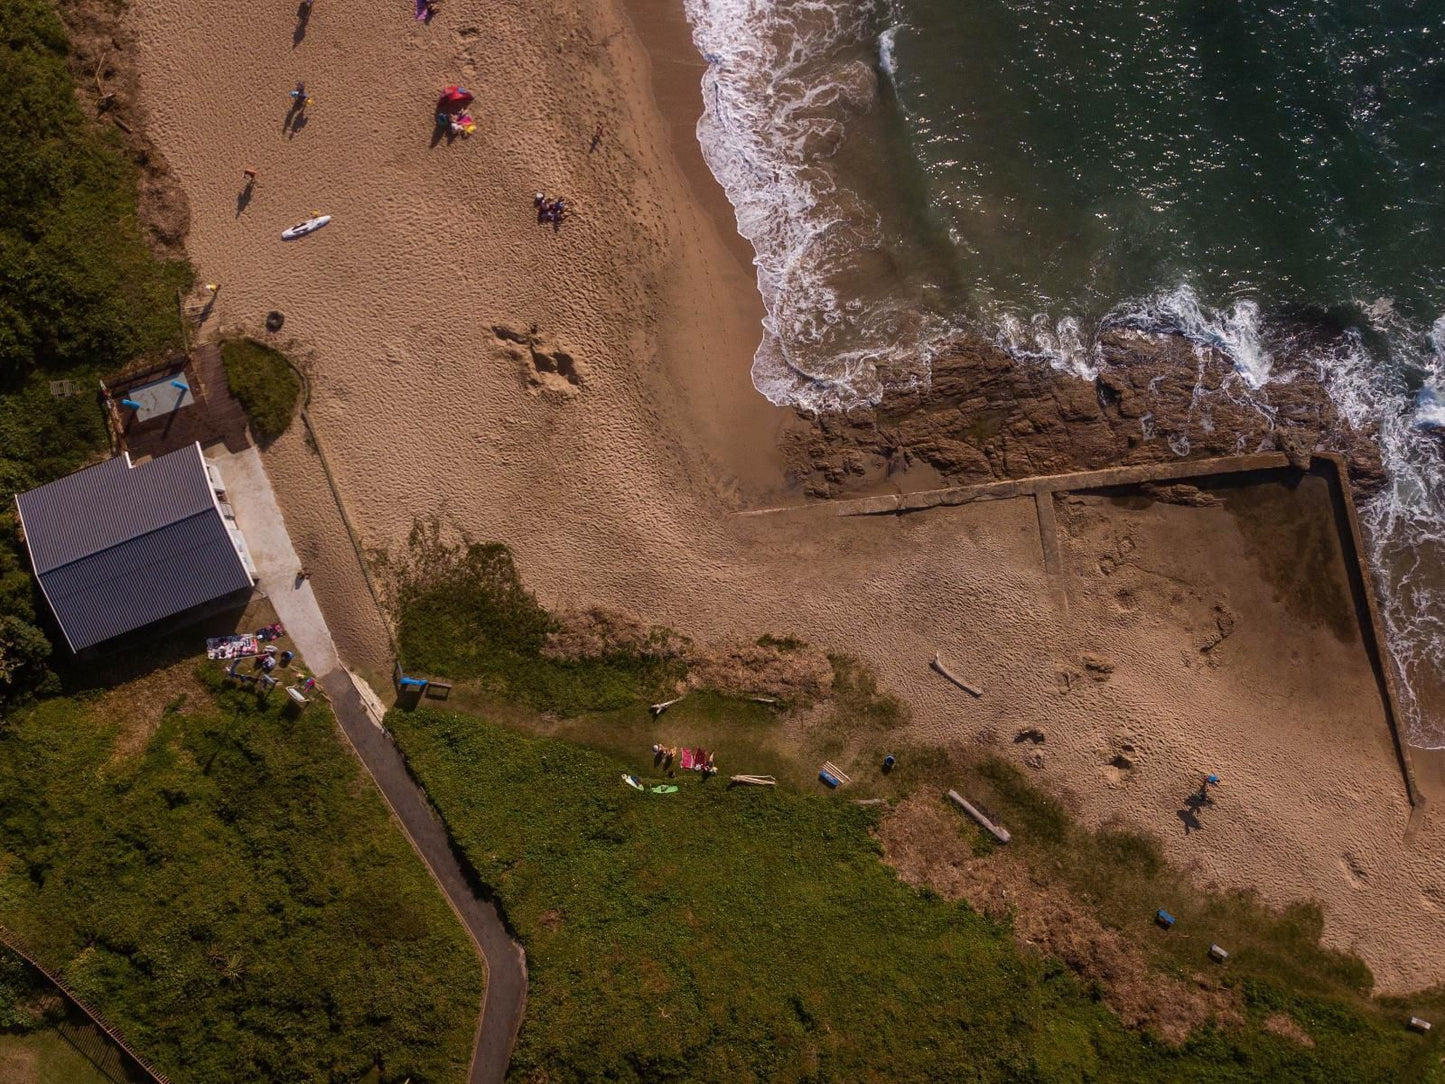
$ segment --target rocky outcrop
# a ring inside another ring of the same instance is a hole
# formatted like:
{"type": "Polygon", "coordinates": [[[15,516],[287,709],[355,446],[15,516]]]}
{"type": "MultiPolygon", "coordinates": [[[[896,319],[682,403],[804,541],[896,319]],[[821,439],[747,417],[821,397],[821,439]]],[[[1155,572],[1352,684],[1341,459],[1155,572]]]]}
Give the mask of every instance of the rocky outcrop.
{"type": "Polygon", "coordinates": [[[1188,458],[1205,458],[1277,450],[1304,464],[1314,450],[1339,451],[1347,457],[1356,487],[1368,491],[1382,483],[1383,473],[1374,432],[1354,429],[1338,411],[1313,368],[1277,363],[1273,379],[1262,388],[1251,388],[1223,354],[1173,335],[1116,330],[1101,335],[1102,366],[1094,381],[1017,360],[990,341],[959,340],[935,359],[930,387],[889,397],[878,408],[812,418],[789,434],[787,451],[793,474],[811,496],[830,496],[922,462],[952,485],[1188,458]]]}

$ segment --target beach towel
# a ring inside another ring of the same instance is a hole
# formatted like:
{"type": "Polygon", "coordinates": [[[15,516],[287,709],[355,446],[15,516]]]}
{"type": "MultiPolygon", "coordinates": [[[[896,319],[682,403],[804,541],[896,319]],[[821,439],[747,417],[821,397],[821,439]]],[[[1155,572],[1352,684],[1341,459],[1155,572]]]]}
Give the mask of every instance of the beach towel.
{"type": "Polygon", "coordinates": [[[207,658],[218,660],[227,660],[247,657],[259,654],[260,650],[257,638],[251,634],[236,635],[207,638],[207,658]]]}
{"type": "Polygon", "coordinates": [[[701,762],[693,749],[685,747],[682,751],[681,758],[681,767],[685,770],[692,770],[699,766],[701,762]]]}

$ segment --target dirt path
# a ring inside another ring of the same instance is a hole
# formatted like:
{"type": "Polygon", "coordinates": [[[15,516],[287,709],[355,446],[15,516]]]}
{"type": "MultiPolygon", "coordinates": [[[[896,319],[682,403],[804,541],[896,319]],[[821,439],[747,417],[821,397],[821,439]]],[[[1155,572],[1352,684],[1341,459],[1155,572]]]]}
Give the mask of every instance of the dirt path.
{"type": "Polygon", "coordinates": [[[409,839],[474,941],[486,967],[486,988],[469,1078],[470,1084],[488,1084],[503,1081],[526,1002],[527,980],[524,952],[508,932],[494,903],[481,897],[468,880],[423,790],[411,779],[401,755],[377,717],[375,693],[364,697],[357,679],[342,666],[323,615],[308,582],[295,578],[300,565],[258,451],[249,447],[241,453],[216,453],[228,496],[255,563],[260,584],[308,665],[315,671],[348,742],[376,784],[409,839]]]}

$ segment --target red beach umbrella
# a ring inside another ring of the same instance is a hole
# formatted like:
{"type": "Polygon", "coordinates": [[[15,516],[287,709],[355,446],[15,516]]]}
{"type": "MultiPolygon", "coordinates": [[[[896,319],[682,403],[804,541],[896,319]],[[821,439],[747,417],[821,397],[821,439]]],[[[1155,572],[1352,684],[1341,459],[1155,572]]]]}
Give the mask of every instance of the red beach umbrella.
{"type": "Polygon", "coordinates": [[[446,110],[464,108],[474,100],[474,96],[464,88],[456,85],[452,85],[445,88],[441,95],[439,105],[446,110]]]}

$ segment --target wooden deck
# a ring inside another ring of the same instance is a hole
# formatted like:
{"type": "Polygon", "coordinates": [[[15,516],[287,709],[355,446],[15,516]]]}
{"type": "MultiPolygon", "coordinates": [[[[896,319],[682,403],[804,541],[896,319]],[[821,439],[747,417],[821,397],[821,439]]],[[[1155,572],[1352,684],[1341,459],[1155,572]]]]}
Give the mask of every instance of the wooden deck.
{"type": "Polygon", "coordinates": [[[131,410],[120,407],[119,402],[129,385],[143,380],[108,382],[113,398],[110,408],[112,425],[122,448],[130,452],[132,459],[159,456],[199,441],[204,446],[221,441],[230,452],[238,452],[250,446],[244,410],[229,392],[219,349],[214,345],[197,345],[184,364],[185,376],[196,402],[161,418],[139,423],[131,410]]]}

